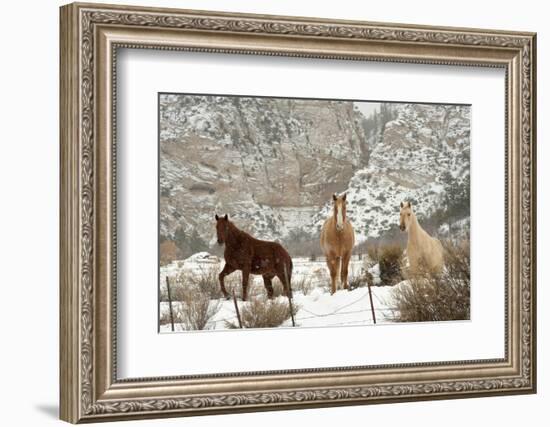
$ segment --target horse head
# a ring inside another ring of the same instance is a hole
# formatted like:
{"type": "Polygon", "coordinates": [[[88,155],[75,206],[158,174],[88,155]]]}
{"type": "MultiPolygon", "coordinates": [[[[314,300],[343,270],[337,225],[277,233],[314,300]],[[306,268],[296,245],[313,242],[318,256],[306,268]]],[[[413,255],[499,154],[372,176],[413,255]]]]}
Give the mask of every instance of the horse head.
{"type": "Polygon", "coordinates": [[[345,192],[342,196],[338,196],[335,194],[333,194],[333,204],[334,216],[336,219],[336,227],[337,231],[342,231],[344,228],[344,224],[346,220],[346,195],[345,192]]]}
{"type": "Polygon", "coordinates": [[[409,200],[406,202],[401,202],[400,207],[400,227],[401,231],[408,231],[411,221],[413,217],[413,210],[412,205],[409,200]]]}
{"type": "Polygon", "coordinates": [[[223,245],[225,242],[227,238],[228,231],[229,225],[228,215],[226,213],[224,217],[219,217],[216,213],[215,217],[216,221],[217,241],[219,245],[223,245]]]}

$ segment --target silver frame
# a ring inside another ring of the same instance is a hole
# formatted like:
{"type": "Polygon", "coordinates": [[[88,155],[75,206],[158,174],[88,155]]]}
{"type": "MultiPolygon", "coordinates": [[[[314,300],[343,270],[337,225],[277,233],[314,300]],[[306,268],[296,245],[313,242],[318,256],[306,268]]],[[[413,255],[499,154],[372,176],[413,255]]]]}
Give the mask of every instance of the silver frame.
{"type": "Polygon", "coordinates": [[[61,419],[77,422],[360,404],[507,394],[532,393],[536,391],[536,183],[535,104],[536,34],[530,33],[298,18],[75,3],[61,8],[61,33],[60,128],[61,142],[60,347],[61,419]],[[159,49],[257,55],[274,55],[349,60],[499,67],[506,69],[506,147],[506,227],[504,231],[506,243],[506,322],[505,357],[501,359],[394,365],[299,369],[295,370],[119,380],[116,374],[116,56],[118,48],[159,49]]]}

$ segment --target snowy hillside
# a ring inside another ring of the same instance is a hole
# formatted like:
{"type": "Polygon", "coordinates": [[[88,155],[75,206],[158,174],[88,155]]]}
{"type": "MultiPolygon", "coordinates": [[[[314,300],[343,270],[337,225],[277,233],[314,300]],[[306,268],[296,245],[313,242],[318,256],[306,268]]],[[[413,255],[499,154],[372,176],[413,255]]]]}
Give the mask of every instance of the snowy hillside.
{"type": "MultiPolygon", "coordinates": [[[[381,142],[372,147],[368,165],[355,171],[346,190],[349,207],[348,215],[360,240],[370,237],[379,237],[390,228],[397,226],[399,217],[399,203],[404,200],[413,201],[416,213],[422,218],[432,214],[445,203],[451,189],[469,182],[470,169],[469,154],[470,117],[469,108],[456,106],[442,106],[406,104],[392,106],[397,118],[387,123],[383,132],[381,142]]],[[[314,217],[312,227],[319,228],[331,209],[331,205],[325,205],[324,209],[314,217]]]]}
{"type": "Polygon", "coordinates": [[[228,213],[238,226],[263,239],[282,240],[297,232],[315,237],[330,210],[332,193],[348,192],[348,216],[355,227],[358,243],[370,237],[379,237],[398,226],[398,204],[405,199],[412,200],[421,219],[442,209],[457,210],[454,219],[469,217],[469,179],[470,107],[464,106],[383,103],[367,118],[353,102],[210,96],[160,95],[160,240],[172,240],[185,255],[207,249],[214,243],[214,213],[228,213]],[[468,195],[453,205],[451,198],[466,191],[468,195]]]}

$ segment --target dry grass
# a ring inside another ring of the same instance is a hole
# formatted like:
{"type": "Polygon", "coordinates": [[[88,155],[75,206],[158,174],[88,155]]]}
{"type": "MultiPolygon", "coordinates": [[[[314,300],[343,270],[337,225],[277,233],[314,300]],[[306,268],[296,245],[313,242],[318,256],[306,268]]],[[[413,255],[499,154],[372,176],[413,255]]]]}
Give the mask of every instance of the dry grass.
{"type": "MultiPolygon", "coordinates": [[[[161,325],[170,324],[171,322],[170,315],[168,311],[167,312],[161,313],[159,321],[160,326],[161,325]]],[[[176,320],[175,318],[174,321],[176,320]]]]}
{"type": "Polygon", "coordinates": [[[383,285],[392,286],[403,280],[402,269],[403,248],[398,244],[392,243],[381,246],[378,247],[378,261],[380,269],[380,279],[383,285]]]}
{"type": "MultiPolygon", "coordinates": [[[[301,291],[304,295],[308,295],[315,287],[315,285],[310,277],[306,276],[299,276],[301,277],[295,279],[291,281],[291,287],[293,292],[301,291]]],[[[282,289],[282,284],[281,286],[281,291],[282,289]]]]}
{"type": "MultiPolygon", "coordinates": [[[[218,276],[221,268],[214,265],[209,267],[201,269],[198,273],[194,273],[186,272],[170,277],[170,284],[171,296],[173,301],[179,301],[183,300],[185,292],[191,289],[198,289],[203,293],[208,294],[211,299],[216,299],[224,297],[220,288],[218,276]]],[[[241,276],[236,273],[225,277],[225,286],[230,294],[234,288],[236,293],[240,293],[241,276]]],[[[160,302],[168,302],[168,298],[167,289],[164,281],[161,285],[160,302]]]]}
{"type": "Polygon", "coordinates": [[[370,244],[372,245],[368,245],[366,250],[367,252],[367,258],[366,263],[369,268],[375,265],[379,262],[379,245],[377,244],[370,244]]]}
{"type": "Polygon", "coordinates": [[[348,283],[350,290],[351,290],[369,285],[368,284],[368,277],[371,274],[366,271],[361,271],[360,273],[356,273],[352,272],[348,276],[348,283]]]}
{"type": "Polygon", "coordinates": [[[211,321],[220,309],[221,305],[219,301],[212,301],[207,293],[201,292],[200,290],[194,289],[184,293],[182,304],[175,308],[174,312],[178,321],[184,330],[200,330],[211,329],[213,325],[211,321]]]}
{"type": "Polygon", "coordinates": [[[470,258],[469,245],[466,241],[456,244],[448,242],[442,242],[445,250],[445,270],[440,273],[424,269],[413,276],[408,277],[409,284],[395,288],[392,295],[394,310],[394,320],[401,322],[464,320],[470,319],[470,258]]]}
{"type": "MultiPolygon", "coordinates": [[[[240,305],[240,311],[243,328],[271,328],[280,326],[291,317],[289,304],[287,299],[274,299],[272,300],[260,298],[251,298],[249,301],[240,305]]],[[[238,323],[230,322],[226,322],[226,327],[233,329],[239,328],[238,323]]],[[[295,315],[298,309],[293,303],[293,309],[295,315]]]]}
{"type": "MultiPolygon", "coordinates": [[[[198,273],[181,273],[174,277],[170,277],[170,290],[172,302],[179,303],[173,305],[174,322],[180,324],[182,329],[187,330],[200,330],[209,329],[213,326],[211,321],[221,307],[220,303],[216,300],[222,296],[219,285],[218,278],[218,269],[215,265],[202,270],[198,273]]],[[[163,286],[160,297],[161,301],[168,302],[168,295],[167,288],[163,286]]],[[[163,314],[160,319],[160,325],[170,323],[169,314],[163,314]]]]}
{"type": "Polygon", "coordinates": [[[208,294],[211,299],[217,299],[223,297],[219,283],[219,266],[211,266],[206,268],[202,268],[198,274],[188,275],[188,279],[190,282],[191,286],[198,288],[202,293],[208,294]]]}

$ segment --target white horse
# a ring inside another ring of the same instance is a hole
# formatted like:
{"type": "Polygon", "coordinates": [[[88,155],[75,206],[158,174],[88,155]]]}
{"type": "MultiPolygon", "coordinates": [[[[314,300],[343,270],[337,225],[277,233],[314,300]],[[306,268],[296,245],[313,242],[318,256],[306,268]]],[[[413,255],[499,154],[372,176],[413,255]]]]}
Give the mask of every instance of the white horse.
{"type": "Polygon", "coordinates": [[[441,272],[444,263],[443,252],[443,246],[439,240],[430,236],[419,224],[410,202],[401,202],[400,209],[400,229],[408,233],[407,253],[410,269],[413,273],[418,272],[419,268],[423,266],[435,272],[441,272]]]}

